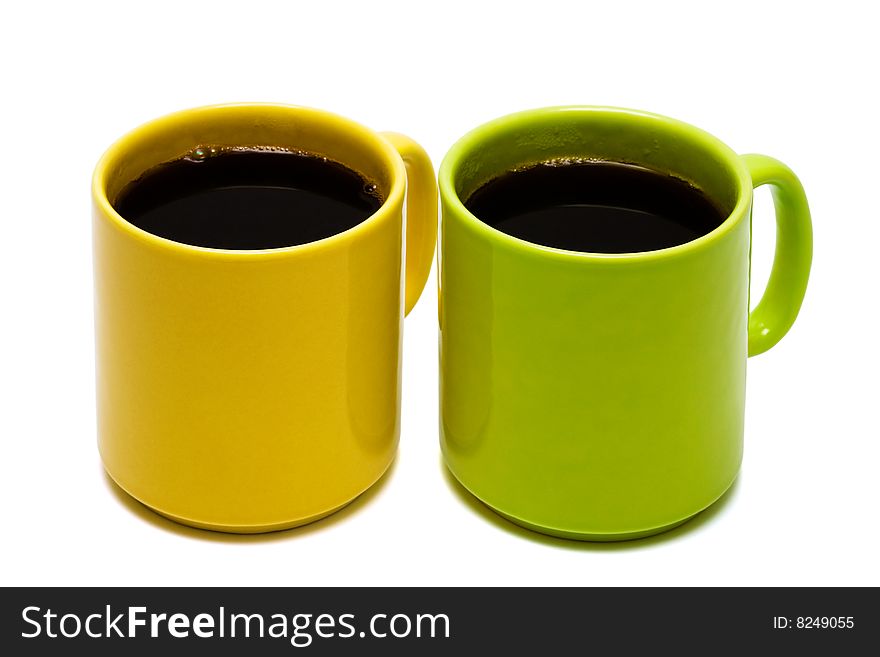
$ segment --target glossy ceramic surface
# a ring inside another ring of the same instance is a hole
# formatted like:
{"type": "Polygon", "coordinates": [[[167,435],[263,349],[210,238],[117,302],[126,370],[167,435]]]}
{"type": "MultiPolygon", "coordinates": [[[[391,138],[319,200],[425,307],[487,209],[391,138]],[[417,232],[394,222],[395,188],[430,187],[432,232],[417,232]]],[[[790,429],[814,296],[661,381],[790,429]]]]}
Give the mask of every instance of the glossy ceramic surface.
{"type": "Polygon", "coordinates": [[[233,105],[200,108],[173,114],[141,126],[112,145],[97,165],[93,181],[93,223],[96,300],[98,435],[101,457],[110,476],[134,497],[164,515],[193,526],[236,532],[256,532],[287,528],[322,517],[348,503],[379,479],[394,458],[399,434],[401,333],[403,316],[414,306],[428,276],[436,237],[436,183],[429,158],[419,146],[399,134],[380,135],[349,120],[318,110],[278,105],[233,105]],[[154,165],[182,155],[198,144],[282,146],[328,156],[375,180],[387,200],[373,216],[352,229],[317,242],[286,248],[256,251],[236,251],[202,248],[169,241],[138,229],[117,214],[110,203],[123,186],[154,165]],[[404,200],[408,216],[404,235],[404,200]]]}
{"type": "Polygon", "coordinates": [[[493,121],[464,136],[446,155],[439,175],[443,217],[440,273],[441,446],[448,468],[470,492],[504,516],[531,529],[559,536],[590,540],[621,540],[641,537],[674,527],[714,503],[735,480],[742,460],[746,357],[770,349],[792,325],[804,295],[812,250],[809,212],[803,190],[793,173],[778,161],[760,155],[740,157],[711,135],[678,121],[638,111],[591,107],[560,107],[523,112],[493,121]],[[531,244],[495,230],[472,215],[461,203],[476,187],[507,169],[539,161],[569,156],[631,162],[669,171],[697,183],[730,214],[715,231],[686,244],[654,252],[615,255],[572,252],[531,244]],[[773,185],[779,234],[773,273],[761,303],[749,316],[750,212],[753,185],[773,185]]]}

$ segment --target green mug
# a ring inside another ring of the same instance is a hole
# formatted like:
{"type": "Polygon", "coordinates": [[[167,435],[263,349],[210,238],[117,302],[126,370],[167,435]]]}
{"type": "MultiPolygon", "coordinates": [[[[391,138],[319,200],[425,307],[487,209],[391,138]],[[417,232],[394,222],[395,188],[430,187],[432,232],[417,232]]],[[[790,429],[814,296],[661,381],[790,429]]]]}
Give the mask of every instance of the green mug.
{"type": "Polygon", "coordinates": [[[738,155],[715,137],[688,124],[646,112],[604,107],[555,107],[512,114],[480,126],[459,140],[446,155],[438,174],[442,206],[440,285],[441,446],[447,467],[466,489],[501,515],[527,528],[562,537],[603,541],[634,539],[665,531],[686,521],[718,500],[734,481],[741,465],[747,357],[762,353],[779,341],[792,325],[804,297],[812,256],[811,220],[804,191],[795,175],[784,164],[763,155],[738,155]],[[575,252],[533,244],[494,229],[470,213],[462,202],[483,183],[513,168],[547,160],[575,157],[639,164],[689,180],[706,192],[728,215],[718,228],[686,244],[649,252],[614,254],[575,252]],[[749,313],[750,236],[753,187],[768,184],[772,188],[777,224],[777,244],[771,276],[761,302],[749,313]]]}

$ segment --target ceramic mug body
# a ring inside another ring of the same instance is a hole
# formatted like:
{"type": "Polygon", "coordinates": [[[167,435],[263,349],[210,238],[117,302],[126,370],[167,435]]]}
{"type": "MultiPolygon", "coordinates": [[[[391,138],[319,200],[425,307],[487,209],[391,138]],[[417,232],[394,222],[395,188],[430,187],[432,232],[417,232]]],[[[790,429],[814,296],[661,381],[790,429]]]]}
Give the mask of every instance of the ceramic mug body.
{"type": "Polygon", "coordinates": [[[442,207],[440,342],[441,378],[441,446],[448,468],[469,491],[502,515],[526,527],[558,536],[592,540],[623,540],[659,532],[683,522],[716,501],[737,477],[743,451],[743,422],[747,355],[768,349],[790,327],[802,300],[810,258],[809,216],[799,183],[782,164],[761,156],[740,157],[708,133],[671,119],[637,111],[589,107],[565,107],[522,112],[484,125],[461,139],[448,153],[439,172],[442,207]],[[728,216],[716,230],[684,245],[652,252],[628,254],[595,254],[567,251],[533,244],[500,232],[474,217],[462,203],[478,186],[508,169],[566,156],[638,163],[696,182],[728,216]],[[749,317],[750,212],[753,185],[766,181],[776,186],[782,246],[791,252],[777,260],[765,303],[749,317]]]}
{"type": "Polygon", "coordinates": [[[282,529],[315,520],[345,505],[379,479],[394,457],[399,433],[401,332],[403,315],[416,300],[427,276],[436,232],[436,193],[430,162],[419,147],[399,135],[379,135],[349,120],[318,110],[278,105],[229,105],[188,110],[153,121],[129,133],[110,148],[98,163],[93,182],[93,223],[96,302],[98,435],[100,452],[107,472],[128,493],[165,516],[195,526],[239,533],[282,529]],[[157,164],[175,159],[199,144],[279,146],[327,156],[375,180],[386,201],[374,215],[351,229],[319,241],[287,248],[245,251],[203,248],[170,241],[134,227],[114,210],[113,201],[123,186],[157,164]],[[410,227],[403,224],[407,168],[410,172],[410,227]],[[406,232],[411,252],[403,256],[406,232]]]}

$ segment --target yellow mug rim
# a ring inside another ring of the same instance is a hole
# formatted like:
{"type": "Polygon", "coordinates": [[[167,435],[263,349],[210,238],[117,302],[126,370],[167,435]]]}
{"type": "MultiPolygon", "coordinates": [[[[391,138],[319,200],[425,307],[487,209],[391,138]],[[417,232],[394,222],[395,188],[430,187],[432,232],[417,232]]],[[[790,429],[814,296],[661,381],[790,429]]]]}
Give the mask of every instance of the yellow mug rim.
{"type": "Polygon", "coordinates": [[[259,258],[272,258],[309,252],[334,246],[365,235],[398,207],[402,207],[406,186],[406,174],[403,162],[395,148],[377,132],[343,116],[323,110],[297,105],[277,103],[244,102],[205,105],[173,112],[143,123],[123,135],[110,145],[98,161],[92,176],[92,194],[95,204],[118,229],[155,247],[172,250],[184,255],[212,256],[224,259],[259,258]],[[311,119],[320,121],[335,129],[356,135],[374,146],[374,152],[382,161],[382,166],[391,172],[391,186],[382,204],[374,213],[353,227],[322,239],[295,245],[266,249],[226,249],[193,245],[168,239],[139,228],[120,215],[113,206],[107,195],[107,182],[114,163],[122,160],[131,149],[132,143],[147,134],[209,112],[237,111],[241,109],[261,109],[269,113],[278,113],[308,115],[311,119]]]}

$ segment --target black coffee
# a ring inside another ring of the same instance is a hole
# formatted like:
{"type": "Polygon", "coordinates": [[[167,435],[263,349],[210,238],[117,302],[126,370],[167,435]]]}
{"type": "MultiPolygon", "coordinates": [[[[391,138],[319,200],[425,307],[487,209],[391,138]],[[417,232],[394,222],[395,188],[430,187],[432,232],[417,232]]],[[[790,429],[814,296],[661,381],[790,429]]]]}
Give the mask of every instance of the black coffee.
{"type": "Polygon", "coordinates": [[[122,190],[114,204],[116,211],[129,222],[153,234],[186,244],[225,249],[264,249],[284,247],[315,241],[344,231],[364,221],[383,204],[375,186],[359,174],[338,163],[316,156],[281,150],[259,149],[221,149],[201,146],[185,157],[154,167],[122,190]]]}
{"type": "Polygon", "coordinates": [[[478,188],[465,202],[466,207],[479,219],[501,231],[530,242],[567,250],[598,253],[630,253],[657,250],[685,243],[710,232],[724,221],[726,215],[698,188],[679,178],[640,166],[602,161],[573,161],[569,162],[546,162],[507,172],[478,188]]]}

